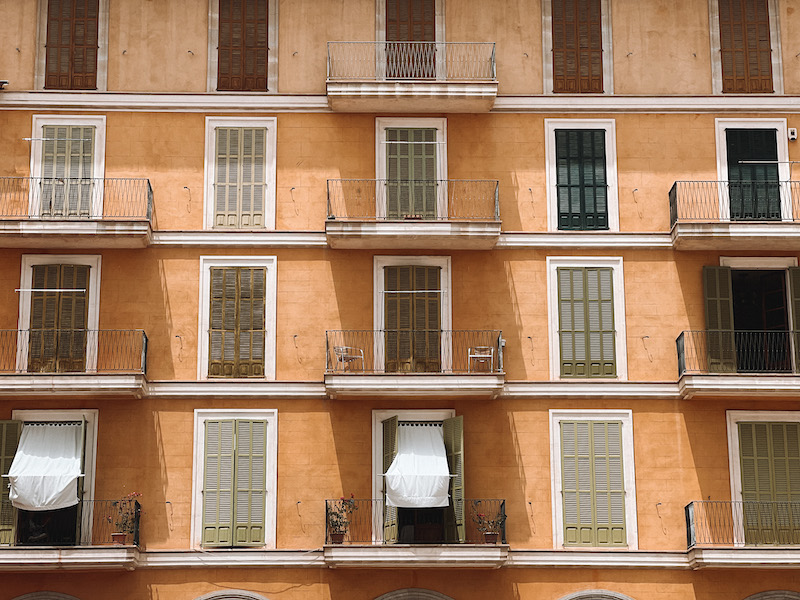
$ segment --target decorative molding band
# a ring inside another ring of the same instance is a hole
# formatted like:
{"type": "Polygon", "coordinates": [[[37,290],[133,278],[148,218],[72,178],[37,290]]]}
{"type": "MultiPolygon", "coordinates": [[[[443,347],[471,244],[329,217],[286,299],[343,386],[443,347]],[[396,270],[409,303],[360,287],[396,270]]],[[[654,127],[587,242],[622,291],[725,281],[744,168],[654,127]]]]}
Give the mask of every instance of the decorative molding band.
{"type": "Polygon", "coordinates": [[[304,550],[259,550],[233,549],[231,550],[208,551],[200,550],[174,551],[166,550],[140,551],[137,557],[136,568],[204,568],[237,567],[277,568],[281,567],[292,568],[326,568],[322,549],[304,550]]]}
{"type": "Polygon", "coordinates": [[[157,246],[186,247],[251,247],[290,248],[327,247],[327,240],[324,232],[310,231],[222,231],[208,230],[186,231],[171,231],[162,230],[153,232],[151,244],[157,246]]]}
{"type": "Polygon", "coordinates": [[[629,568],[673,569],[686,570],[691,568],[685,552],[606,551],[566,551],[514,550],[509,552],[509,559],[505,566],[512,568],[516,567],[575,568],[608,568],[612,569],[629,568]]]}
{"type": "Polygon", "coordinates": [[[545,96],[498,96],[491,112],[528,112],[561,114],[578,113],[712,113],[797,113],[798,96],[757,94],[737,96],[730,95],[708,96],[669,96],[571,95],[560,94],[545,96]]]}
{"type": "Polygon", "coordinates": [[[321,383],[309,382],[260,381],[244,380],[237,381],[223,380],[206,380],[204,381],[166,381],[150,382],[147,387],[147,396],[151,398],[235,398],[239,400],[250,399],[256,400],[263,399],[326,399],[325,385],[321,383]]]}
{"type": "Polygon", "coordinates": [[[568,381],[515,382],[506,382],[502,392],[499,397],[503,399],[564,399],[568,398],[573,399],[589,398],[594,399],[678,399],[680,395],[678,383],[660,382],[651,382],[587,381],[568,381]]]}
{"type": "Polygon", "coordinates": [[[503,232],[494,249],[541,248],[590,248],[594,249],[603,248],[672,248],[672,241],[670,235],[666,233],[619,233],[601,232],[593,233],[575,232],[503,232]]]}

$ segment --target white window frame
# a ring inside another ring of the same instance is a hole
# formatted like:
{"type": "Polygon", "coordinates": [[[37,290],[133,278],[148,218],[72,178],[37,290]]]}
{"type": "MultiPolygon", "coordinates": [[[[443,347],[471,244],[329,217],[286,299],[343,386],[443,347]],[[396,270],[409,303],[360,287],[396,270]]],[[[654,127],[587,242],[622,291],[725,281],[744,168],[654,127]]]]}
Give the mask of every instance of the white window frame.
{"type": "MultiPolygon", "coordinates": [[[[75,409],[71,410],[12,410],[12,419],[24,422],[29,421],[61,422],[68,421],[85,421],[84,437],[84,469],[83,494],[82,501],[91,503],[94,499],[97,446],[97,431],[98,409],[75,409]]],[[[81,523],[81,545],[88,545],[92,542],[93,505],[89,503],[88,510],[82,510],[81,523]]]]}
{"type": "Polygon", "coordinates": [[[623,458],[623,474],[625,493],[625,510],[627,545],[627,550],[638,550],[638,532],[636,502],[635,475],[632,411],[625,409],[607,410],[549,409],[550,431],[550,453],[551,499],[554,549],[578,551],[608,550],[602,547],[593,548],[564,546],[563,497],[561,444],[560,425],[562,421],[622,421],[621,440],[623,458]]]}
{"type": "Polygon", "coordinates": [[[276,180],[276,140],[277,118],[273,117],[246,118],[232,117],[205,117],[204,186],[204,228],[208,230],[214,229],[215,209],[215,195],[214,191],[216,160],[216,128],[266,128],[265,151],[265,187],[263,204],[264,208],[264,226],[257,228],[247,228],[248,231],[275,230],[276,180]]]}
{"type": "MultiPolygon", "coordinates": [[[[611,268],[614,299],[615,347],[616,371],[618,375],[614,378],[586,378],[585,381],[596,382],[600,380],[611,381],[624,381],[628,379],[627,361],[623,261],[622,257],[546,257],[548,296],[549,351],[551,380],[561,380],[560,367],[559,310],[557,268],[611,268]]],[[[570,381],[581,381],[577,378],[563,378],[570,381]]]]}
{"type": "MultiPolygon", "coordinates": [[[[209,346],[208,331],[210,322],[211,269],[217,267],[240,267],[257,268],[262,267],[266,269],[265,288],[265,326],[266,330],[264,354],[264,380],[274,380],[276,375],[276,334],[277,318],[276,313],[277,291],[277,256],[200,256],[200,288],[198,330],[198,363],[197,376],[200,381],[208,379],[209,346]]],[[[213,378],[214,380],[235,381],[258,381],[258,378],[213,378]]]]}
{"type": "MultiPolygon", "coordinates": [[[[264,548],[276,548],[277,504],[276,500],[277,490],[278,414],[277,409],[268,409],[194,409],[194,446],[193,450],[191,526],[190,544],[192,549],[200,549],[202,545],[203,491],[205,456],[205,442],[204,427],[206,421],[229,419],[262,420],[267,422],[267,444],[265,510],[265,541],[264,548]]],[[[229,548],[220,548],[224,551],[229,548]]]]}
{"type": "MultiPolygon", "coordinates": [[[[384,268],[390,266],[431,266],[441,268],[440,277],[441,294],[440,303],[440,322],[442,331],[452,331],[451,278],[451,257],[447,256],[374,256],[373,309],[373,330],[377,332],[383,330],[385,326],[384,301],[385,285],[384,268]]],[[[374,347],[375,364],[372,369],[376,372],[383,372],[386,366],[382,360],[385,356],[384,341],[383,337],[375,334],[374,347]]],[[[441,368],[443,372],[449,370],[452,352],[445,348],[446,340],[442,335],[441,346],[441,368]]]]}
{"type": "Polygon", "coordinates": [[[267,60],[267,92],[249,92],[217,91],[219,30],[219,0],[209,0],[208,15],[209,28],[208,33],[208,43],[207,92],[211,93],[226,94],[255,93],[276,94],[278,85],[278,0],[268,0],[268,19],[267,42],[268,51],[267,60]]]}
{"type": "MultiPolygon", "coordinates": [[[[21,258],[21,271],[19,296],[18,337],[16,361],[16,369],[18,373],[27,373],[29,337],[23,333],[29,330],[30,324],[32,293],[32,281],[33,265],[57,264],[85,265],[90,267],[89,276],[89,294],[87,300],[87,331],[95,331],[99,330],[99,302],[101,275],[101,255],[33,255],[23,254],[21,258]]],[[[96,372],[98,355],[98,340],[99,334],[95,335],[87,335],[85,373],[91,373],[96,372]]]]}
{"type": "MultiPolygon", "coordinates": [[[[416,118],[376,117],[375,124],[376,154],[375,158],[376,172],[376,179],[381,180],[387,179],[387,137],[386,130],[390,128],[436,128],[436,158],[437,180],[445,182],[437,188],[437,216],[448,215],[447,170],[447,118],[416,118]]],[[[376,218],[381,219],[386,219],[386,198],[376,192],[376,218]]]]}
{"type": "MultiPolygon", "coordinates": [[[[554,93],[552,21],[552,0],[542,0],[542,33],[543,55],[543,92],[547,95],[569,95],[571,94],[554,93]]],[[[608,95],[614,93],[613,70],[613,55],[610,0],[600,0],[601,8],[601,25],[603,72],[603,93],[594,95],[608,95]]]]}
{"type": "MultiPolygon", "coordinates": [[[[720,30],[718,0],[708,0],[710,31],[710,48],[712,84],[712,94],[717,95],[722,95],[722,68],[720,30]]],[[[768,7],[771,49],[772,74],[774,94],[784,94],[780,31],[778,19],[778,0],[767,0],[768,7]]],[[[728,93],[727,95],[736,95],[728,93]]]]}
{"type": "MultiPolygon", "coordinates": [[[[715,118],[715,131],[717,162],[717,178],[725,185],[720,185],[719,198],[720,219],[725,220],[730,220],[730,203],[727,185],[729,181],[729,177],[727,161],[727,144],[726,133],[727,129],[776,129],[776,137],[779,183],[788,182],[791,177],[791,165],[789,161],[787,120],[783,118],[738,119],[728,118],[715,118]]],[[[792,200],[788,196],[782,184],[780,188],[781,210],[781,221],[792,221],[792,200]]]]}
{"type": "Polygon", "coordinates": [[[609,226],[607,232],[619,232],[619,210],[617,168],[616,135],[615,119],[545,119],[546,195],[548,214],[548,231],[558,232],[557,165],[555,132],[558,130],[587,129],[601,129],[605,131],[607,196],[608,222],[609,226]]]}
{"type": "MultiPolygon", "coordinates": [[[[435,68],[437,80],[442,80],[446,78],[446,66],[445,62],[446,52],[445,43],[446,37],[445,0],[434,0],[435,22],[434,34],[436,46],[436,64],[435,68]]],[[[377,78],[379,80],[385,80],[385,68],[386,62],[385,55],[386,29],[386,0],[375,0],[375,12],[376,16],[375,27],[377,78]]]]}
{"type": "MultiPolygon", "coordinates": [[[[43,171],[43,150],[44,126],[69,126],[94,127],[92,176],[99,181],[95,184],[98,188],[93,191],[91,214],[94,219],[101,219],[103,214],[103,182],[105,174],[106,115],[83,116],[34,114],[32,118],[32,126],[30,168],[31,177],[42,177],[43,171]]],[[[31,183],[29,197],[28,215],[35,217],[39,215],[41,198],[35,191],[35,186],[31,183]]],[[[49,223],[58,223],[56,219],[49,223]]]]}
{"type": "MultiPolygon", "coordinates": [[[[99,0],[98,13],[98,43],[96,77],[96,87],[98,92],[107,91],[108,55],[109,23],[109,0],[99,0]]],[[[46,52],[48,9],[48,0],[39,0],[38,9],[38,20],[36,46],[36,62],[34,78],[34,90],[44,90],[46,70],[46,52]]],[[[78,90],[82,92],[90,92],[93,90],[78,90]]],[[[53,90],[57,92],[69,90],[53,90]]]]}

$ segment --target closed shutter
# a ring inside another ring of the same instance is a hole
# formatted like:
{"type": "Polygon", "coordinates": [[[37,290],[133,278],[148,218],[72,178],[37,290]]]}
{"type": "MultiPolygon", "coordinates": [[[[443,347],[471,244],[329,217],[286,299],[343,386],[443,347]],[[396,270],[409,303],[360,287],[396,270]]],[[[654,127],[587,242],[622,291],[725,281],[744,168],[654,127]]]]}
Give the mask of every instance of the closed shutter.
{"type": "Polygon", "coordinates": [[[209,377],[264,377],[265,329],[265,294],[266,268],[229,267],[211,269],[211,288],[209,330],[209,377]]]}
{"type": "Polygon", "coordinates": [[[614,377],[616,373],[614,312],[613,305],[613,272],[611,268],[557,268],[559,303],[559,329],[561,372],[561,377],[614,377]]]}
{"type": "Polygon", "coordinates": [[[435,0],[386,0],[386,38],[387,43],[386,54],[387,67],[386,72],[388,78],[413,79],[435,78],[435,58],[436,54],[435,35],[435,0]],[[392,42],[415,42],[397,44],[392,42]]]}
{"type": "Polygon", "coordinates": [[[42,178],[41,185],[40,215],[51,217],[67,217],[90,216],[92,207],[94,142],[95,126],[43,126],[42,178]]]}
{"type": "Polygon", "coordinates": [[[729,193],[730,201],[730,215],[732,220],[781,220],[780,195],[776,129],[726,129],[726,143],[729,193]],[[774,161],[769,164],[763,161],[774,161]]]}
{"type": "Polygon", "coordinates": [[[98,24],[99,0],[48,0],[46,50],[45,89],[97,89],[98,24]]]}
{"type": "Polygon", "coordinates": [[[387,472],[397,454],[397,439],[398,417],[394,416],[382,421],[383,439],[383,443],[382,454],[383,458],[382,469],[382,480],[384,515],[384,521],[383,525],[384,533],[384,542],[389,543],[397,542],[398,532],[398,522],[397,507],[393,506],[387,506],[385,495],[386,490],[384,474],[387,472]]]}
{"type": "Polygon", "coordinates": [[[443,420],[443,433],[449,471],[451,475],[450,482],[450,494],[453,517],[452,521],[455,526],[456,536],[449,538],[453,541],[464,542],[466,538],[465,529],[464,484],[464,452],[463,415],[443,420]]]}
{"type": "Polygon", "coordinates": [[[733,309],[733,300],[730,267],[703,266],[703,278],[707,335],[707,356],[709,372],[736,372],[736,358],[734,334],[733,309]]]}
{"type": "Polygon", "coordinates": [[[556,179],[558,210],[558,229],[563,230],[608,230],[608,189],[606,167],[605,129],[580,129],[578,130],[555,130],[556,148],[556,179]]]}
{"type": "Polygon", "coordinates": [[[264,226],[264,201],[266,190],[266,137],[267,133],[265,128],[216,128],[216,158],[214,192],[215,212],[214,223],[216,228],[260,228],[264,226]]]}
{"type": "Polygon", "coordinates": [[[235,494],[234,537],[236,546],[263,546],[265,542],[266,463],[266,421],[250,421],[236,420],[235,484],[235,494]]]}
{"type": "MultiPolygon", "coordinates": [[[[0,480],[0,546],[16,545],[16,512],[9,499],[8,479],[3,476],[0,480]]],[[[22,421],[0,421],[0,475],[7,474],[15,456],[22,427],[22,421]]]]}
{"type": "Polygon", "coordinates": [[[219,32],[217,89],[223,91],[267,91],[268,39],[268,0],[219,0],[219,32]]]}
{"type": "Polygon", "coordinates": [[[791,332],[790,337],[794,352],[794,373],[800,372],[800,274],[800,268],[796,267],[788,268],[789,282],[789,296],[791,315],[791,332]]]}
{"type": "Polygon", "coordinates": [[[565,546],[626,546],[623,472],[621,432],[621,422],[577,421],[561,421],[562,494],[565,546]]]}
{"type": "Polygon", "coordinates": [[[553,92],[558,93],[603,93],[603,88],[601,0],[552,0],[553,92]]]}
{"type": "Polygon", "coordinates": [[[220,547],[232,545],[233,518],[235,429],[235,420],[205,421],[205,438],[204,442],[205,458],[203,481],[203,525],[202,544],[206,547],[220,547]]]}
{"type": "Polygon", "coordinates": [[[436,128],[418,129],[386,128],[387,150],[387,217],[391,219],[413,218],[428,219],[435,219],[437,215],[436,132],[436,128]]]}
{"type": "Polygon", "coordinates": [[[727,93],[768,93],[773,92],[768,0],[718,0],[722,73],[722,92],[727,93]]]}

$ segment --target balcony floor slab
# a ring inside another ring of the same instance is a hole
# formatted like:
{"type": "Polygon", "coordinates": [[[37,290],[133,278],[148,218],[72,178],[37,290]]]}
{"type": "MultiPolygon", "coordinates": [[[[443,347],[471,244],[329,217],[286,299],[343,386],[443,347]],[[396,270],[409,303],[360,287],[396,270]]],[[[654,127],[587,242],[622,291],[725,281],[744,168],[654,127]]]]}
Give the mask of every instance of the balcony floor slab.
{"type": "Polygon", "coordinates": [[[121,546],[93,546],[64,548],[60,547],[20,547],[0,548],[0,571],[8,572],[19,571],[87,570],[134,570],[138,558],[139,550],[134,546],[121,546]]]}
{"type": "Polygon", "coordinates": [[[480,250],[488,250],[493,248],[499,240],[501,229],[500,222],[455,222],[425,221],[389,222],[345,221],[329,219],[326,223],[326,234],[329,246],[333,248],[352,249],[438,249],[457,250],[461,249],[480,250]]]}
{"type": "Polygon", "coordinates": [[[140,398],[145,396],[147,392],[147,382],[145,374],[100,374],[80,373],[58,374],[20,374],[0,374],[0,397],[9,396],[43,396],[41,395],[68,397],[77,396],[129,397],[140,398]]]}
{"type": "Polygon", "coordinates": [[[762,398],[796,400],[800,394],[800,375],[780,374],[761,374],[757,375],[749,374],[685,374],[680,377],[678,384],[680,397],[688,400],[692,399],[722,397],[727,398],[762,398]]]}
{"type": "Polygon", "coordinates": [[[509,546],[504,544],[470,545],[410,545],[394,544],[385,546],[369,545],[359,546],[341,545],[328,545],[324,547],[325,563],[332,568],[352,567],[359,568],[375,568],[379,567],[402,568],[480,568],[495,569],[504,566],[508,559],[509,546]]]}
{"type": "Polygon", "coordinates": [[[800,250],[800,223],[784,221],[769,221],[763,222],[692,223],[677,223],[672,229],[671,236],[673,247],[677,250],[800,250]]]}
{"type": "Polygon", "coordinates": [[[100,220],[71,221],[67,220],[25,220],[0,220],[0,248],[77,248],[81,249],[98,248],[144,248],[150,245],[152,237],[151,224],[142,221],[100,220]]]}
{"type": "Polygon", "coordinates": [[[800,565],[800,547],[750,548],[706,549],[696,548],[689,551],[688,557],[692,569],[712,568],[785,569],[797,569],[800,565]]]}
{"type": "Polygon", "coordinates": [[[327,81],[328,106],[335,112],[439,113],[484,113],[490,111],[497,96],[498,82],[473,82],[419,81],[409,82],[387,81],[327,81]]]}
{"type": "Polygon", "coordinates": [[[503,391],[504,374],[476,374],[472,375],[440,374],[410,374],[406,375],[386,374],[329,374],[325,374],[325,386],[327,394],[334,399],[361,398],[366,397],[419,398],[467,397],[473,399],[494,399],[503,391]]]}

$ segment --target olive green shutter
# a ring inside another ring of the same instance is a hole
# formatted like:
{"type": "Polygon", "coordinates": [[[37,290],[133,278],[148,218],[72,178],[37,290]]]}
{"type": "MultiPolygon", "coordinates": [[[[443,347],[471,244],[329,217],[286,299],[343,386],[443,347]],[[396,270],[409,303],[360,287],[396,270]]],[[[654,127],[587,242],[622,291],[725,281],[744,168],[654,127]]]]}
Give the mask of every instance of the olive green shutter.
{"type": "Polygon", "coordinates": [[[800,371],[800,333],[800,301],[800,267],[792,267],[788,269],[789,279],[789,297],[791,309],[791,330],[792,328],[791,338],[794,350],[794,373],[800,371]]]}
{"type": "Polygon", "coordinates": [[[408,266],[400,267],[384,267],[384,320],[386,355],[386,362],[385,369],[390,372],[405,371],[410,371],[412,359],[411,350],[412,324],[412,267],[408,266]]]}
{"type": "MultiPolygon", "coordinates": [[[[0,546],[16,545],[16,512],[10,501],[7,477],[1,477],[0,482],[0,546]]],[[[22,428],[22,421],[0,421],[0,476],[8,473],[16,452],[22,428]]]]}
{"type": "Polygon", "coordinates": [[[562,495],[565,546],[626,546],[624,496],[621,432],[621,422],[579,421],[561,421],[562,495]]]}
{"type": "Polygon", "coordinates": [[[781,220],[781,206],[776,129],[725,129],[726,142],[730,215],[731,220],[781,220]]]}
{"type": "Polygon", "coordinates": [[[601,0],[552,0],[552,31],[553,93],[603,93],[601,0]]]}
{"type": "Polygon", "coordinates": [[[555,130],[556,154],[556,180],[558,211],[558,229],[563,230],[608,230],[608,205],[607,200],[608,190],[606,164],[605,130],[598,129],[555,130]]]}
{"type": "Polygon", "coordinates": [[[397,507],[386,505],[386,491],[385,474],[390,467],[397,453],[397,439],[398,417],[394,416],[382,421],[383,437],[383,445],[382,452],[383,460],[381,477],[383,493],[384,515],[383,525],[384,533],[384,542],[391,543],[397,541],[398,533],[397,507]]]}
{"type": "Polygon", "coordinates": [[[450,481],[450,495],[453,512],[457,541],[463,543],[465,539],[464,475],[464,452],[463,415],[443,420],[443,433],[449,471],[451,476],[450,481]]]}
{"type": "Polygon", "coordinates": [[[437,214],[436,129],[386,128],[387,180],[386,186],[387,200],[386,214],[389,219],[408,218],[436,219],[437,214]]]}
{"type": "Polygon", "coordinates": [[[50,217],[67,217],[88,216],[92,213],[94,139],[95,127],[75,126],[43,126],[42,159],[42,173],[40,207],[40,215],[50,217]]]}
{"type": "Polygon", "coordinates": [[[266,187],[266,137],[267,133],[265,128],[221,128],[216,128],[216,157],[214,190],[215,202],[215,210],[214,225],[219,228],[259,228],[264,226],[264,207],[266,187]]]}
{"type": "Polygon", "coordinates": [[[252,421],[236,420],[235,479],[234,542],[235,546],[263,546],[265,542],[266,465],[266,421],[252,421]]]}
{"type": "Polygon", "coordinates": [[[706,317],[708,370],[712,372],[736,372],[736,359],[734,335],[733,310],[733,300],[730,267],[703,266],[703,279],[706,317]]]}
{"type": "Polygon", "coordinates": [[[440,275],[441,269],[437,267],[413,267],[414,287],[415,292],[412,298],[414,303],[413,318],[413,338],[414,372],[436,372],[440,371],[441,308],[440,303],[440,275]]]}
{"type": "Polygon", "coordinates": [[[726,93],[766,93],[773,92],[771,52],[768,0],[718,0],[722,75],[722,91],[726,93]]]}
{"type": "Polygon", "coordinates": [[[203,525],[202,544],[206,547],[217,547],[230,546],[232,542],[234,489],[233,491],[235,436],[235,421],[231,420],[205,421],[205,460],[203,480],[203,525]]]}

